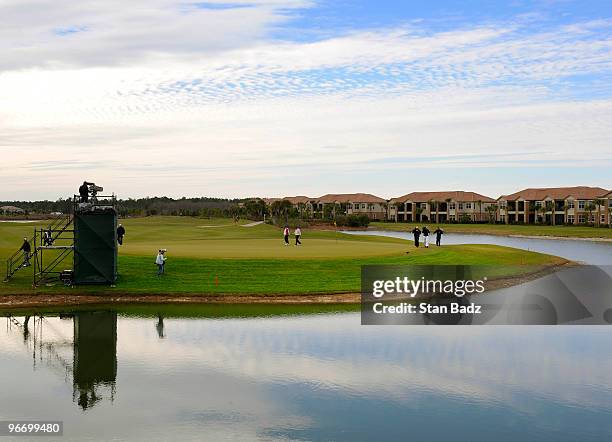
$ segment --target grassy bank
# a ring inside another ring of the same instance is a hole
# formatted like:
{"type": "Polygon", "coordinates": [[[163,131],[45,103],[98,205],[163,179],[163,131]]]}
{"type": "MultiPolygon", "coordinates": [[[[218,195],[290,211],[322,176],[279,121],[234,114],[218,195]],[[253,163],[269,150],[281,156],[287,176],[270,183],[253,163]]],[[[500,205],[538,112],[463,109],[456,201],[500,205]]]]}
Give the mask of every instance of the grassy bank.
{"type": "Polygon", "coordinates": [[[585,238],[608,239],[612,240],[612,229],[601,227],[602,228],[583,226],[560,226],[538,225],[514,225],[492,224],[439,224],[424,222],[426,223],[404,223],[400,222],[396,223],[376,222],[370,224],[370,230],[410,231],[416,227],[426,225],[430,227],[430,230],[434,230],[436,226],[440,226],[446,233],[489,234],[494,235],[511,236],[509,235],[564,237],[571,238],[585,238]]]}
{"type": "Polygon", "coordinates": [[[169,258],[165,276],[157,277],[153,257],[121,256],[119,260],[120,277],[115,288],[103,286],[84,286],[76,288],[67,288],[59,284],[32,289],[30,269],[20,272],[8,283],[0,284],[0,295],[26,293],[64,293],[73,294],[77,291],[84,294],[105,293],[138,294],[295,294],[330,293],[360,291],[360,266],[370,264],[407,265],[446,264],[493,265],[501,267],[522,264],[534,267],[561,264],[565,260],[555,257],[511,248],[489,245],[453,245],[440,248],[412,249],[407,255],[404,249],[400,255],[364,258],[291,259],[249,259],[169,258]]]}
{"type": "MultiPolygon", "coordinates": [[[[304,231],[302,247],[283,246],[280,229],[267,225],[243,227],[246,221],[235,224],[231,221],[173,217],[152,217],[127,220],[123,222],[127,230],[125,241],[119,252],[119,279],[115,287],[97,286],[65,287],[59,283],[32,289],[31,268],[22,269],[8,283],[0,284],[0,295],[23,294],[157,294],[161,295],[176,294],[206,295],[245,294],[267,295],[284,294],[308,294],[358,292],[360,288],[360,270],[362,265],[373,264],[401,265],[406,264],[460,264],[510,266],[518,264],[529,265],[531,269],[564,263],[561,258],[515,249],[490,245],[457,245],[415,249],[409,241],[384,237],[347,235],[328,231],[304,231]],[[157,278],[154,262],[157,248],[168,248],[167,274],[157,278]]],[[[19,246],[22,237],[32,232],[34,225],[2,223],[0,227],[0,254],[6,256],[19,246]]],[[[71,267],[69,261],[62,267],[71,267]]]]}

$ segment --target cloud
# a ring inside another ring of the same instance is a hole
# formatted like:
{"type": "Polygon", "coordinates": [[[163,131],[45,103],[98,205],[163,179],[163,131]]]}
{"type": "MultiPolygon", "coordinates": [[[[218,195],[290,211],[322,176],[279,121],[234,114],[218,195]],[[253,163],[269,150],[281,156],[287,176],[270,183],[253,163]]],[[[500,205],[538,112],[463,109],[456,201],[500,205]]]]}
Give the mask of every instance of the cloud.
{"type": "MultiPolygon", "coordinates": [[[[271,194],[336,192],[335,187],[365,191],[362,179],[348,184],[334,176],[371,176],[373,182],[389,182],[382,189],[387,197],[406,192],[384,175],[408,170],[473,168],[514,167],[522,169],[578,167],[585,169],[610,166],[612,130],[612,20],[605,19],[560,25],[538,24],[538,17],[508,19],[434,32],[423,22],[389,28],[354,30],[312,41],[272,39],[269,32],[279,25],[290,28],[292,15],[314,4],[307,2],[245,1],[196,3],[155,0],[139,8],[120,8],[117,2],[60,2],[46,15],[41,3],[3,2],[0,13],[10,25],[0,31],[0,155],[0,174],[7,196],[34,191],[33,185],[13,185],[24,177],[47,181],[46,191],[62,192],[81,179],[77,165],[80,161],[107,182],[127,182],[130,194],[152,194],[144,180],[155,180],[166,194],[180,195],[197,185],[199,193],[248,196],[255,190],[271,194]],[[292,189],[278,189],[279,181],[292,189]]],[[[507,192],[527,182],[507,183],[507,192]]],[[[484,184],[476,190],[486,194],[492,185],[484,184]]],[[[406,174],[403,186],[411,186],[410,174],[406,174]]]]}

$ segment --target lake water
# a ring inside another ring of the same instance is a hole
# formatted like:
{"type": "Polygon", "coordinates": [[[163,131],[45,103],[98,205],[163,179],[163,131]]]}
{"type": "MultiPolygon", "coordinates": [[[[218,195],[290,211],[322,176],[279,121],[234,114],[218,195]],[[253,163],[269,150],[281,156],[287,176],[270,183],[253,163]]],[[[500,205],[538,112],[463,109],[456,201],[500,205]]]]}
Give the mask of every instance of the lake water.
{"type": "MultiPolygon", "coordinates": [[[[612,328],[601,326],[448,327],[444,326],[361,326],[358,312],[332,312],[278,316],[260,306],[150,306],[109,308],[29,318],[27,330],[23,311],[11,319],[0,318],[0,420],[25,419],[64,420],[64,440],[337,440],[360,441],[386,440],[467,441],[591,441],[612,440],[612,328]]],[[[599,244],[564,240],[568,258],[601,256],[599,244]]],[[[445,236],[446,243],[456,240],[454,235],[445,236]]]]}
{"type": "MultiPolygon", "coordinates": [[[[472,234],[446,233],[442,236],[442,245],[449,244],[490,244],[517,248],[564,257],[571,260],[596,265],[612,265],[612,242],[602,242],[582,240],[543,239],[516,237],[507,237],[494,235],[472,234]]],[[[388,231],[347,231],[343,233],[358,235],[385,236],[404,239],[413,242],[413,236],[410,232],[388,231]]],[[[435,247],[435,236],[431,235],[429,245],[435,247]]]]}

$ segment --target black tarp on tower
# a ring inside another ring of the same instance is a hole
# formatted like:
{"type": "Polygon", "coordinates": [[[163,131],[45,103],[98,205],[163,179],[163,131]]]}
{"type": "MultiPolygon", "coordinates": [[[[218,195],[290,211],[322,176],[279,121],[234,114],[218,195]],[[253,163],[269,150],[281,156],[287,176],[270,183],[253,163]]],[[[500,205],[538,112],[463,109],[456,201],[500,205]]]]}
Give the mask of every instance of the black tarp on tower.
{"type": "Polygon", "coordinates": [[[77,211],[74,216],[74,284],[111,284],[117,281],[117,243],[116,239],[117,219],[117,214],[114,208],[106,207],[102,209],[98,209],[83,211],[77,211]]]}

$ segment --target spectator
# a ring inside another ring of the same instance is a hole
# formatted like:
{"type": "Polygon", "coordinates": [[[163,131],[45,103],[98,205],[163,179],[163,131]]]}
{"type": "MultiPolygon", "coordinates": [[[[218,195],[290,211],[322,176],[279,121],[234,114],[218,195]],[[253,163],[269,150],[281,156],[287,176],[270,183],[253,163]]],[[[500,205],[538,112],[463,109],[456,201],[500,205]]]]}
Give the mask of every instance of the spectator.
{"type": "Polygon", "coordinates": [[[23,267],[31,266],[30,262],[31,246],[27,238],[25,237],[24,236],[24,240],[20,250],[23,251],[24,260],[23,267]]]}
{"type": "Polygon", "coordinates": [[[117,240],[119,245],[122,245],[123,241],[123,238],[125,234],[125,229],[122,225],[121,222],[118,226],[117,231],[117,240]]]}

